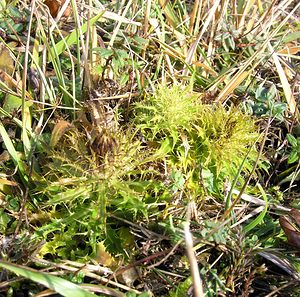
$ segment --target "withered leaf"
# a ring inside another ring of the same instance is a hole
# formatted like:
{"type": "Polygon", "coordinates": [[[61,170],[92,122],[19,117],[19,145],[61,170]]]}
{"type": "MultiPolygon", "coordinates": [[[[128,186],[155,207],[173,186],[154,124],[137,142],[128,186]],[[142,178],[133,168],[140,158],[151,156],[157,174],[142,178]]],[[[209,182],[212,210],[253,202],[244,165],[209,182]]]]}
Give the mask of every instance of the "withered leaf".
{"type": "Polygon", "coordinates": [[[290,213],[291,216],[295,221],[299,227],[300,229],[300,212],[296,209],[292,209],[290,213]]]}
{"type": "MultiPolygon", "coordinates": [[[[48,7],[51,15],[54,19],[57,16],[60,9],[62,7],[66,0],[45,0],[44,5],[45,3],[48,7]]],[[[65,11],[64,11],[63,17],[67,17],[69,16],[71,12],[71,9],[70,4],[65,11]]]]}
{"type": "Polygon", "coordinates": [[[3,44],[1,44],[0,47],[0,70],[7,74],[8,76],[12,75],[15,66],[13,65],[15,64],[11,54],[7,47],[3,44]]]}
{"type": "Polygon", "coordinates": [[[96,261],[100,264],[106,267],[111,267],[115,265],[115,260],[113,256],[109,253],[107,252],[103,242],[101,242],[97,244],[96,261]]]}
{"type": "Polygon", "coordinates": [[[284,255],[274,251],[265,251],[263,252],[259,252],[258,254],[263,257],[270,261],[274,264],[279,267],[285,271],[290,275],[296,279],[300,279],[299,273],[298,272],[288,259],[285,258],[284,255]]]}
{"type": "Polygon", "coordinates": [[[131,267],[122,272],[121,276],[118,279],[122,282],[126,284],[127,286],[132,287],[135,281],[136,280],[137,280],[139,276],[136,268],[135,267],[131,267]]]}
{"type": "Polygon", "coordinates": [[[72,128],[73,128],[73,125],[70,123],[64,120],[59,120],[54,127],[51,136],[50,145],[53,149],[55,147],[61,138],[66,132],[72,128]]]}
{"type": "Polygon", "coordinates": [[[291,217],[284,216],[279,219],[280,224],[286,235],[289,243],[290,244],[300,249],[300,233],[292,222],[291,218],[292,216],[299,228],[300,226],[299,222],[300,216],[300,215],[299,211],[295,210],[295,209],[291,211],[291,217]]]}

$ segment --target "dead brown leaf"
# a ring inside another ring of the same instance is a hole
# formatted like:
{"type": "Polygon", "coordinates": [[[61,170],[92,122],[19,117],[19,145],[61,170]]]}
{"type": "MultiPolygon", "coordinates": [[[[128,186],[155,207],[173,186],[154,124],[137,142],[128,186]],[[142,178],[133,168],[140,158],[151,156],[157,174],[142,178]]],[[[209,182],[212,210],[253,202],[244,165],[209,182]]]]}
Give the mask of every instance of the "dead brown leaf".
{"type": "Polygon", "coordinates": [[[15,65],[12,55],[8,49],[4,44],[1,44],[0,47],[0,70],[7,74],[9,76],[13,74],[15,65]]]}
{"type": "Polygon", "coordinates": [[[288,243],[300,249],[300,234],[299,230],[300,226],[300,213],[297,209],[292,209],[289,216],[284,216],[280,217],[279,221],[282,229],[283,229],[287,237],[288,241],[288,243]]]}
{"type": "Polygon", "coordinates": [[[294,209],[292,209],[290,213],[291,213],[291,215],[299,227],[300,227],[300,212],[298,210],[294,209]]]}
{"type": "Polygon", "coordinates": [[[100,264],[106,267],[113,267],[116,263],[114,257],[108,252],[107,252],[105,247],[103,243],[104,242],[101,242],[97,244],[96,261],[100,264]]]}
{"type": "MultiPolygon", "coordinates": [[[[48,6],[51,15],[54,19],[57,16],[60,9],[62,7],[66,0],[45,0],[44,4],[48,6]]],[[[71,7],[69,5],[62,16],[67,17],[70,15],[71,11],[71,7]]]]}
{"type": "Polygon", "coordinates": [[[59,120],[54,127],[52,131],[50,143],[50,146],[53,148],[57,145],[62,136],[69,130],[73,128],[73,125],[70,123],[64,120],[59,120]]]}

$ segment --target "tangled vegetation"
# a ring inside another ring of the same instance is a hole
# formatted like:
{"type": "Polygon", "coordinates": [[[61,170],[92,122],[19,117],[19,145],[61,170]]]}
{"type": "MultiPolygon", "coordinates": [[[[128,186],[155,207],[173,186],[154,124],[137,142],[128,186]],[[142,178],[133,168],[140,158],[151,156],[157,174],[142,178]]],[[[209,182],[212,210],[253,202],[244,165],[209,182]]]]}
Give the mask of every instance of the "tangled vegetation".
{"type": "Polygon", "coordinates": [[[300,150],[299,107],[300,79],[300,2],[291,0],[275,1],[199,1],[159,0],[97,1],[52,0],[27,2],[0,0],[0,219],[0,289],[3,296],[134,296],[198,297],[207,296],[298,296],[300,292],[299,250],[300,246],[300,211],[299,200],[300,150]]]}

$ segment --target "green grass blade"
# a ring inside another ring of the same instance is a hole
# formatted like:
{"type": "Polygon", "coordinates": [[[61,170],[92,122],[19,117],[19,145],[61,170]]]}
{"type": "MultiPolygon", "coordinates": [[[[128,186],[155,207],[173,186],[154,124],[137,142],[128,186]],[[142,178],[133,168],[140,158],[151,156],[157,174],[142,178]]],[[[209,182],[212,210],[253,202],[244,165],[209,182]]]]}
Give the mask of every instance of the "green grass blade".
{"type": "Polygon", "coordinates": [[[244,227],[244,229],[247,233],[255,227],[262,222],[267,212],[268,206],[268,200],[266,194],[266,193],[260,184],[258,184],[258,187],[260,191],[265,202],[265,206],[262,212],[252,221],[244,227]]]}
{"type": "Polygon", "coordinates": [[[180,22],[177,16],[175,11],[170,3],[163,0],[160,0],[159,3],[161,6],[164,12],[165,13],[168,20],[174,29],[175,28],[180,24],[180,22]]]}
{"type": "Polygon", "coordinates": [[[248,157],[250,153],[251,149],[252,148],[250,148],[247,153],[238,169],[238,170],[235,176],[234,180],[228,193],[225,200],[225,211],[226,211],[230,208],[231,204],[231,201],[233,190],[236,185],[241,174],[248,157]]]}
{"type": "Polygon", "coordinates": [[[47,287],[64,296],[88,297],[94,297],[95,295],[81,288],[75,284],[62,278],[31,269],[22,266],[0,261],[0,267],[4,268],[24,277],[43,285],[47,287]]]}
{"type": "MultiPolygon", "coordinates": [[[[70,46],[77,43],[78,41],[79,31],[80,30],[76,29],[65,38],[65,40],[62,40],[57,43],[56,43],[54,47],[51,48],[51,54],[49,58],[51,59],[51,55],[53,58],[55,55],[59,56],[66,48],[66,46],[70,46]]],[[[101,12],[101,13],[91,19],[89,25],[93,25],[103,14],[105,12],[101,12]]],[[[82,27],[81,30],[83,34],[87,31],[88,25],[88,24],[89,23],[85,22],[82,27]]]]}
{"type": "Polygon", "coordinates": [[[24,166],[22,161],[19,157],[11,140],[6,130],[1,121],[0,122],[0,134],[2,138],[7,150],[11,157],[15,165],[18,166],[19,171],[23,180],[26,182],[28,182],[28,178],[26,174],[24,166]]]}
{"type": "MultiPolygon", "coordinates": [[[[11,119],[17,126],[21,128],[22,126],[22,121],[21,121],[17,118],[12,116],[11,114],[1,107],[0,108],[0,115],[2,115],[11,119]]],[[[29,132],[31,133],[32,131],[30,130],[29,132]]]]}
{"type": "Polygon", "coordinates": [[[300,39],[300,31],[295,31],[297,32],[293,32],[289,34],[283,38],[282,42],[286,44],[287,43],[294,41],[298,39],[300,39]]]}

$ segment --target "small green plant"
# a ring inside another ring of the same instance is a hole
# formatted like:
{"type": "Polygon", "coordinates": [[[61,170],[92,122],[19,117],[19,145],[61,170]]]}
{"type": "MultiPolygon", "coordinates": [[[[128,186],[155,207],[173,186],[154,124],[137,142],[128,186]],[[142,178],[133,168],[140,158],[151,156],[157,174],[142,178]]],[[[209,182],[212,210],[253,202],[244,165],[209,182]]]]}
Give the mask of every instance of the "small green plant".
{"type": "Polygon", "coordinates": [[[299,137],[295,138],[292,134],[287,134],[287,139],[289,143],[291,146],[291,150],[288,157],[288,164],[294,163],[295,162],[299,160],[300,154],[300,139],[299,137]]]}
{"type": "Polygon", "coordinates": [[[247,158],[243,171],[250,171],[256,157],[256,150],[254,145],[259,136],[253,119],[236,108],[225,108],[220,105],[205,105],[201,103],[200,96],[192,92],[190,88],[175,86],[169,88],[160,85],[156,94],[152,97],[138,104],[136,117],[137,125],[144,137],[150,142],[154,141],[159,149],[159,155],[167,159],[171,168],[171,179],[174,179],[174,171],[180,179],[181,188],[186,187],[193,190],[196,196],[201,192],[196,180],[200,175],[208,190],[219,191],[220,181],[227,177],[233,179],[244,159],[247,158]]]}
{"type": "Polygon", "coordinates": [[[174,146],[179,139],[181,132],[189,131],[193,129],[192,125],[197,119],[198,114],[202,107],[201,102],[198,98],[200,96],[195,93],[193,93],[190,87],[184,87],[179,85],[175,85],[170,87],[166,85],[162,85],[157,87],[156,93],[142,102],[137,104],[136,109],[136,121],[139,128],[148,140],[157,140],[162,139],[167,136],[171,138],[174,146]]]}
{"type": "Polygon", "coordinates": [[[266,88],[262,83],[257,89],[255,93],[255,100],[252,100],[248,102],[248,107],[253,113],[255,115],[259,117],[273,117],[282,122],[284,118],[284,114],[287,109],[287,104],[282,102],[277,102],[275,99],[277,93],[277,89],[273,83],[270,88],[266,88]]]}
{"type": "MultiPolygon", "coordinates": [[[[95,258],[97,253],[97,245],[101,240],[106,240],[106,244],[111,245],[110,236],[105,236],[109,233],[118,234],[106,224],[110,213],[125,215],[126,219],[142,216],[147,219],[148,212],[151,208],[151,203],[156,202],[156,197],[152,194],[158,183],[154,180],[142,180],[149,170],[141,168],[147,157],[142,150],[139,140],[133,138],[127,132],[121,131],[116,132],[114,136],[114,146],[107,146],[108,151],[105,155],[99,154],[99,148],[90,144],[86,134],[85,135],[79,126],[68,124],[68,129],[62,128],[67,122],[61,121],[54,130],[52,139],[59,138],[59,145],[57,145],[58,140],[53,141],[54,147],[48,152],[43,169],[44,177],[35,191],[37,197],[43,196],[43,201],[40,205],[41,211],[49,214],[48,223],[37,229],[37,234],[45,238],[46,243],[40,252],[40,256],[53,255],[63,258],[70,257],[76,259],[76,257],[95,258]],[[151,202],[147,203],[145,197],[149,197],[151,202]],[[78,248],[78,242],[82,242],[82,247],[78,248]]],[[[115,253],[122,253],[122,246],[117,249],[110,250],[115,253]]],[[[106,143],[111,142],[107,138],[106,143]]]]}
{"type": "Polygon", "coordinates": [[[175,288],[177,289],[173,289],[169,294],[169,297],[183,297],[187,296],[187,293],[192,285],[192,279],[193,278],[189,277],[186,279],[175,288]]]}
{"type": "Polygon", "coordinates": [[[248,161],[245,165],[245,170],[250,170],[252,165],[250,164],[255,160],[256,152],[254,145],[258,140],[259,136],[254,121],[250,116],[244,114],[236,108],[231,108],[227,109],[222,106],[216,105],[218,106],[207,106],[199,116],[196,124],[196,138],[194,138],[196,155],[196,159],[201,163],[203,167],[209,168],[212,172],[221,173],[229,176],[233,178],[237,171],[237,168],[241,165],[244,158],[248,155],[248,161]]]}

